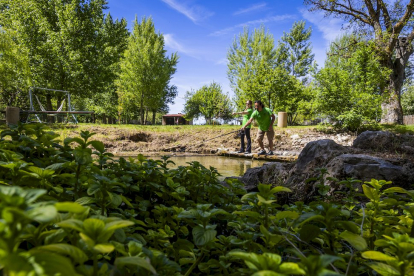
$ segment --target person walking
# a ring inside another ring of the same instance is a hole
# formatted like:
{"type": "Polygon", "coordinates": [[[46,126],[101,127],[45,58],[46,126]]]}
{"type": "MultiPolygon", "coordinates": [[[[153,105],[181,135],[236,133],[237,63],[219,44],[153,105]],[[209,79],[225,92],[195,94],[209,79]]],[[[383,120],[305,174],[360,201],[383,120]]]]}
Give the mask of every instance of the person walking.
{"type": "Polygon", "coordinates": [[[275,120],[275,116],[269,108],[265,108],[264,104],[260,101],[255,101],[255,110],[252,114],[249,120],[243,125],[242,130],[244,131],[252,122],[255,118],[259,126],[256,140],[259,144],[261,150],[257,155],[266,155],[266,151],[265,151],[263,143],[263,139],[265,134],[266,134],[268,140],[269,146],[269,151],[267,155],[273,155],[273,140],[275,133],[274,134],[273,124],[275,120]]]}
{"type": "MultiPolygon", "coordinates": [[[[241,145],[240,149],[238,153],[250,154],[251,152],[251,137],[250,135],[251,125],[249,125],[242,131],[240,136],[241,138],[241,145]],[[245,149],[245,138],[246,136],[247,143],[246,152],[245,149]]],[[[250,100],[246,101],[246,109],[242,112],[236,112],[232,114],[235,115],[243,115],[243,120],[242,125],[245,125],[250,118],[253,112],[252,106],[252,102],[253,101],[250,100]]]]}

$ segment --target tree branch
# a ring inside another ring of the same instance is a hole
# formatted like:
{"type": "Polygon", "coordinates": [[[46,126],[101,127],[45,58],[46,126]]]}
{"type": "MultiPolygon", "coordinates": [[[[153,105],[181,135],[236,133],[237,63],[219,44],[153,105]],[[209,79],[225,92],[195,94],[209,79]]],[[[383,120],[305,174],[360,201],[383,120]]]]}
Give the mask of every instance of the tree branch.
{"type": "Polygon", "coordinates": [[[394,29],[394,33],[398,36],[401,31],[411,17],[413,13],[414,4],[414,0],[410,0],[409,4],[407,4],[407,8],[405,13],[397,23],[395,24],[394,29]]]}

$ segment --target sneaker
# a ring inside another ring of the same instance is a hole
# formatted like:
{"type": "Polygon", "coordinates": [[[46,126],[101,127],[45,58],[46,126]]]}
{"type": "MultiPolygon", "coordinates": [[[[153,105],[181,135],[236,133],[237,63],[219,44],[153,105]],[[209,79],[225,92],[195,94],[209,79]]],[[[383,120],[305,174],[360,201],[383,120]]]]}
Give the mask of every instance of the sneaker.
{"type": "Polygon", "coordinates": [[[245,154],[250,154],[252,153],[247,151],[245,152],[243,153],[245,154]]]}
{"type": "Polygon", "coordinates": [[[265,150],[261,150],[258,154],[259,155],[266,155],[266,151],[265,150]]]}
{"type": "Polygon", "coordinates": [[[236,153],[243,153],[245,151],[242,150],[240,150],[236,153]]]}
{"type": "Polygon", "coordinates": [[[273,151],[269,151],[266,155],[274,155],[273,151]]]}

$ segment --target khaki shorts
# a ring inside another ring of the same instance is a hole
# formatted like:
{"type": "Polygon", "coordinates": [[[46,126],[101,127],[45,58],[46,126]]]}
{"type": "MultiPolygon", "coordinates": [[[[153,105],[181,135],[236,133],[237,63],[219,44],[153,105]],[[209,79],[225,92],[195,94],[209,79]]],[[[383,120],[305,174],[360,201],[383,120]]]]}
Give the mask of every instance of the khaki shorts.
{"type": "Polygon", "coordinates": [[[263,131],[259,129],[258,130],[256,140],[256,142],[263,141],[264,135],[266,134],[268,141],[273,141],[274,135],[275,137],[275,133],[273,127],[273,125],[270,131],[263,131]]]}

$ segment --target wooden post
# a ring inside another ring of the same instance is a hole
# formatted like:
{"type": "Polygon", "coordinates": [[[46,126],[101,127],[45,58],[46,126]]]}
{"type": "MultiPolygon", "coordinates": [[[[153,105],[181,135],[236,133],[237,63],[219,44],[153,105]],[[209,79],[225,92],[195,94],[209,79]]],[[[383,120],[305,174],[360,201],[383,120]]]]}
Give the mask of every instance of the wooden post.
{"type": "Polygon", "coordinates": [[[285,112],[278,112],[278,127],[285,128],[287,127],[287,113],[285,112]]]}
{"type": "Polygon", "coordinates": [[[6,107],[6,121],[7,125],[16,125],[19,123],[20,119],[20,109],[17,107],[6,107]]]}

